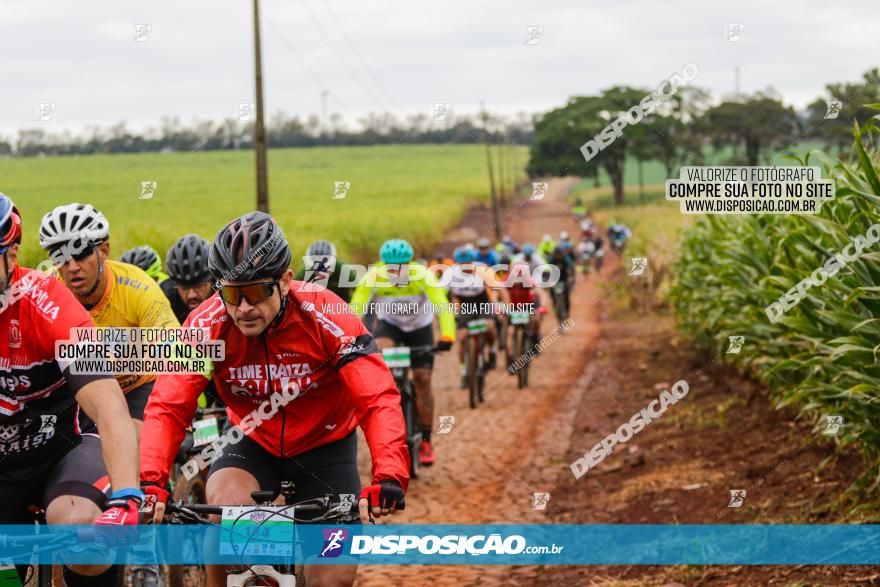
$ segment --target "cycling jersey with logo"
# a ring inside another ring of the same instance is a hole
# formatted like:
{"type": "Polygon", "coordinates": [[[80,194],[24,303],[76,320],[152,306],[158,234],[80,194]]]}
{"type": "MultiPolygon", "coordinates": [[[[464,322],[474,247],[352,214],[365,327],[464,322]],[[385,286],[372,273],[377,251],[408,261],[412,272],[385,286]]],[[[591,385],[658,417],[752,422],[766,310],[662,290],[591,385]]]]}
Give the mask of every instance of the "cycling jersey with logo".
{"type": "Polygon", "coordinates": [[[405,332],[411,332],[430,325],[434,318],[434,306],[440,310],[440,322],[441,336],[453,339],[455,335],[455,325],[454,316],[448,307],[448,300],[444,291],[440,288],[429,284],[424,277],[418,278],[416,264],[409,264],[409,278],[399,278],[389,274],[386,264],[380,263],[371,267],[356,289],[351,299],[351,305],[356,314],[363,315],[372,307],[378,319],[393,325],[405,332]]]}
{"type": "MultiPolygon", "coordinates": [[[[108,275],[107,287],[101,299],[89,312],[96,326],[107,327],[176,328],[180,325],[159,285],[141,269],[133,265],[107,259],[104,268],[108,275]]],[[[121,375],[117,377],[124,394],[155,379],[156,375],[121,375]]]]}
{"type": "MultiPolygon", "coordinates": [[[[282,321],[259,336],[246,337],[233,323],[222,300],[216,293],[192,312],[183,325],[210,329],[211,339],[225,341],[225,359],[212,363],[212,375],[219,397],[226,403],[229,420],[235,425],[256,412],[261,421],[248,436],[274,456],[291,457],[347,436],[360,423],[373,456],[373,480],[395,479],[405,488],[408,482],[409,456],[404,440],[405,430],[398,390],[368,331],[338,296],[326,289],[304,288],[302,282],[292,281],[282,321]]],[[[196,374],[159,375],[146,410],[141,441],[141,479],[164,484],[174,458],[196,410],[198,398],[208,382],[205,376],[196,374]]]]}
{"type": "Polygon", "coordinates": [[[106,376],[69,375],[66,364],[59,364],[55,358],[55,341],[69,339],[71,328],[93,326],[89,315],[68,289],[54,278],[16,266],[11,274],[10,304],[0,312],[0,480],[21,480],[54,456],[65,453],[79,444],[83,423],[75,396],[76,392],[89,382],[106,376]]]}
{"type": "Polygon", "coordinates": [[[453,275],[450,284],[450,294],[458,298],[478,298],[482,301],[491,301],[493,297],[489,283],[494,283],[492,271],[485,264],[479,263],[475,263],[472,273],[466,273],[460,267],[453,270],[453,275]]]}

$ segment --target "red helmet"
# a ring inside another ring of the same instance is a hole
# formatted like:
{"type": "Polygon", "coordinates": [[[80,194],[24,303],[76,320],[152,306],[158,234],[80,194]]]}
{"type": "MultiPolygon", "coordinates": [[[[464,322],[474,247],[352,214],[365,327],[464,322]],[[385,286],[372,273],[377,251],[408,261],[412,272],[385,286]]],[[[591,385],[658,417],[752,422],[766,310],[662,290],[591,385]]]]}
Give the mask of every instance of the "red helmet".
{"type": "Polygon", "coordinates": [[[21,222],[21,216],[19,211],[11,199],[0,192],[0,253],[5,253],[13,244],[21,242],[22,231],[21,222]]]}

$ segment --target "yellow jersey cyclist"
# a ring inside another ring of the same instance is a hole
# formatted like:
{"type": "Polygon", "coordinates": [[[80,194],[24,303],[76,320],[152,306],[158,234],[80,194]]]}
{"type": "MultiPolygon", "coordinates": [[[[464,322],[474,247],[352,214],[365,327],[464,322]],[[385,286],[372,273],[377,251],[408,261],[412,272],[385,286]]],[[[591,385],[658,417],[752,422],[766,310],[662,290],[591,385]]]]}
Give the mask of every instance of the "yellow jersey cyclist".
{"type": "MultiPolygon", "coordinates": [[[[440,339],[437,350],[450,350],[455,334],[455,320],[444,290],[426,281],[427,268],[412,263],[414,252],[411,244],[401,238],[385,241],[380,249],[381,264],[372,265],[353,293],[351,303],[353,311],[361,317],[369,310],[375,310],[377,322],[373,332],[379,348],[387,348],[397,344],[412,347],[429,347],[434,345],[433,323],[435,308],[439,311],[440,339]]],[[[423,437],[419,458],[421,465],[430,466],[436,461],[431,440],[434,404],[431,383],[434,358],[432,352],[412,352],[411,363],[417,399],[417,411],[423,437]]]]}
{"type": "Polygon", "coordinates": [[[480,319],[487,319],[487,330],[485,340],[489,350],[487,369],[494,369],[497,361],[495,344],[496,332],[495,314],[492,307],[496,297],[490,285],[493,281],[488,265],[477,261],[476,251],[470,244],[456,249],[453,256],[457,269],[450,284],[450,296],[455,308],[461,372],[461,389],[467,388],[464,348],[464,342],[468,335],[468,322],[480,319]]]}
{"type": "Polygon", "coordinates": [[[162,269],[162,260],[159,254],[150,245],[142,245],[128,250],[121,255],[120,260],[121,262],[137,266],[144,271],[158,283],[164,283],[169,277],[162,269]]]}
{"type": "MultiPolygon", "coordinates": [[[[73,203],[57,207],[43,216],[39,232],[40,246],[48,252],[62,280],[77,300],[87,310],[96,327],[178,328],[179,324],[167,300],[154,280],[138,267],[109,259],[109,223],[102,213],[89,204],[73,203]]],[[[139,432],[144,410],[155,381],[156,375],[125,374],[116,376],[139,432]]]]}

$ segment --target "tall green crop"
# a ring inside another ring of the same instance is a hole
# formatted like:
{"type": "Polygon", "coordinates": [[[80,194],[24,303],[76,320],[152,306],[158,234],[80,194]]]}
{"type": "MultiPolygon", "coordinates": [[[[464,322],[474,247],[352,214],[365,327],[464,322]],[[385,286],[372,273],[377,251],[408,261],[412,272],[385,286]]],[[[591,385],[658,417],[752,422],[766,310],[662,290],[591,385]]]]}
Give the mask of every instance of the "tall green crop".
{"type": "Polygon", "coordinates": [[[772,324],[764,309],[806,277],[880,219],[880,152],[862,147],[863,139],[878,133],[873,119],[863,131],[856,127],[852,163],[831,164],[823,154],[814,152],[806,156],[821,159],[827,175],[836,182],[836,199],[823,205],[817,216],[709,216],[691,226],[685,234],[675,267],[676,279],[670,294],[682,329],[695,336],[700,346],[724,354],[730,335],[746,336],[742,353],[724,355],[770,385],[778,405],[791,405],[817,421],[830,414],[844,416],[844,425],[837,439],[844,443],[859,442],[871,459],[870,473],[877,475],[880,439],[880,243],[876,243],[823,284],[809,289],[806,297],[772,324]]]}

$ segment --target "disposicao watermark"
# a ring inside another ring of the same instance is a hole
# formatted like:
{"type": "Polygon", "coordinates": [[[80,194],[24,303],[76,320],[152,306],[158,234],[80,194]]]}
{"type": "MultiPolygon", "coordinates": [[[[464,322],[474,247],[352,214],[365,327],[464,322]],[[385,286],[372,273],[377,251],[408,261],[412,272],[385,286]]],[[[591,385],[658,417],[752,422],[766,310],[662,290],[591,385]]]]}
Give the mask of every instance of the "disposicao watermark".
{"type": "Polygon", "coordinates": [[[665,413],[669,406],[673,405],[685,397],[689,391],[689,384],[684,380],[680,380],[671,386],[671,391],[665,390],[661,391],[660,395],[637,413],[632,416],[629,421],[620,425],[616,431],[608,435],[588,452],[571,463],[570,468],[576,479],[581,477],[599,464],[608,456],[613,453],[613,447],[617,444],[624,444],[648,425],[665,413]]]}
{"type": "Polygon", "coordinates": [[[643,97],[638,104],[632,107],[625,113],[620,115],[591,140],[587,141],[580,149],[586,160],[588,162],[623,134],[623,130],[626,126],[638,124],[645,117],[652,113],[678,91],[679,87],[686,86],[698,76],[699,69],[696,63],[690,62],[683,67],[681,74],[677,73],[672,74],[668,80],[662,82],[654,92],[643,97]],[[666,86],[670,87],[668,92],[663,91],[666,86]]]}
{"type": "Polygon", "coordinates": [[[857,260],[866,249],[880,241],[880,223],[869,226],[865,236],[858,235],[838,253],[828,258],[824,264],[798,283],[775,301],[765,307],[765,312],[770,322],[775,323],[787,312],[796,306],[806,297],[810,288],[822,286],[829,278],[834,276],[850,262],[857,260]],[[853,253],[847,252],[852,249],[856,249],[853,253]]]}

